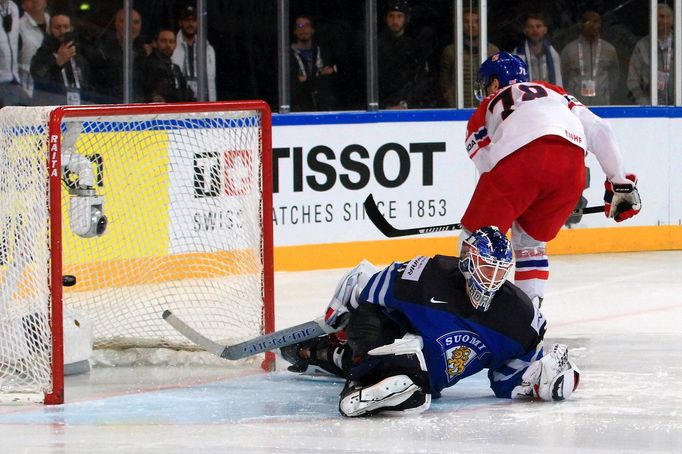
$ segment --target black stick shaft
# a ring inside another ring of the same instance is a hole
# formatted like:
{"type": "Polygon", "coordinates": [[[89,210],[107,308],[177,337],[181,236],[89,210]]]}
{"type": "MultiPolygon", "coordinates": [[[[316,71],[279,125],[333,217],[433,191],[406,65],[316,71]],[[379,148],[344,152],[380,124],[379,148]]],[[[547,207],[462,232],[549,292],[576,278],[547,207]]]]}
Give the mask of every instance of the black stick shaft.
{"type": "MultiPolygon", "coordinates": [[[[390,238],[397,237],[417,235],[437,232],[454,231],[462,229],[461,223],[439,225],[435,226],[399,229],[390,224],[381,213],[371,193],[363,203],[366,213],[370,220],[385,236],[390,238]]],[[[572,214],[588,214],[604,212],[604,206],[599,206],[587,207],[581,210],[574,210],[572,214]]]]}

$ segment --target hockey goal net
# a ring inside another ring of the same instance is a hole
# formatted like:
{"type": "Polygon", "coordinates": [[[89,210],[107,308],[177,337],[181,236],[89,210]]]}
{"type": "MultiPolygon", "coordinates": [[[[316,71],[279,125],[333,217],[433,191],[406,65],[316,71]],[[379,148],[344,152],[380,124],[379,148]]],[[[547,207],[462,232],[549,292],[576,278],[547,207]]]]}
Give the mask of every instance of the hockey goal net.
{"type": "Polygon", "coordinates": [[[186,350],[196,348],[161,319],[162,310],[168,309],[209,338],[231,344],[270,331],[274,328],[272,242],[271,118],[268,106],[260,101],[236,102],[106,106],[43,107],[6,107],[0,110],[0,249],[0,401],[41,400],[48,404],[63,402],[63,310],[71,308],[92,320],[94,349],[163,348],[186,350]],[[64,277],[74,276],[77,284],[63,287],[64,277]]]}

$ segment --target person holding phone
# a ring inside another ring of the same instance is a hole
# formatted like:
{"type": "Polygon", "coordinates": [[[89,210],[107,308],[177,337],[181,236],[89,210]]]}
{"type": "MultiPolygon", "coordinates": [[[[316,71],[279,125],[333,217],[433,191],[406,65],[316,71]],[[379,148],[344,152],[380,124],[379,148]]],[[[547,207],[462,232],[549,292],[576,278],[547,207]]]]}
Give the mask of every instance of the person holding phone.
{"type": "Polygon", "coordinates": [[[78,52],[77,40],[72,26],[70,17],[64,13],[57,13],[51,17],[47,35],[43,43],[34,56],[31,62],[31,73],[35,83],[33,101],[34,105],[75,105],[84,104],[90,90],[91,83],[90,70],[87,60],[78,52]]]}

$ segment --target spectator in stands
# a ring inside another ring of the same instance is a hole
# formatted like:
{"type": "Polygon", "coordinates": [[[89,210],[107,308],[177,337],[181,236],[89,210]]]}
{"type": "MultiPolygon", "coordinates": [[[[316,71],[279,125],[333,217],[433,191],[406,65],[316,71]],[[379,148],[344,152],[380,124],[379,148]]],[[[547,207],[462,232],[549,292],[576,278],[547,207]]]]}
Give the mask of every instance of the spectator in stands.
{"type": "Polygon", "coordinates": [[[432,97],[432,89],[429,76],[429,70],[416,42],[405,33],[409,19],[409,5],[406,0],[391,0],[388,5],[387,11],[384,17],[386,28],[379,37],[378,42],[379,78],[379,97],[380,107],[388,109],[402,109],[422,107],[431,107],[434,103],[432,97]]]}
{"type": "MultiPolygon", "coordinates": [[[[102,102],[123,103],[123,61],[124,57],[123,50],[123,43],[125,31],[125,10],[121,8],[117,11],[114,22],[114,32],[109,31],[104,33],[87,55],[96,79],[96,89],[101,98],[102,102]]],[[[145,58],[152,53],[151,46],[144,43],[140,36],[142,22],[141,15],[136,10],[132,10],[130,19],[131,29],[131,39],[133,43],[133,83],[131,101],[136,102],[142,101],[141,86],[141,73],[145,58]]]]}
{"type": "Polygon", "coordinates": [[[33,102],[37,105],[56,105],[61,104],[76,105],[83,104],[91,98],[91,76],[89,64],[79,51],[79,46],[76,42],[70,17],[64,13],[57,13],[50,18],[48,33],[41,46],[36,52],[31,63],[31,75],[34,80],[33,102]]]}
{"type": "Polygon", "coordinates": [[[195,100],[192,90],[188,87],[187,82],[179,66],[173,63],[171,58],[176,47],[176,38],[174,30],[161,28],[158,32],[152,44],[154,50],[144,63],[143,75],[144,87],[144,101],[149,102],[179,102],[195,100]]]}
{"type": "Polygon", "coordinates": [[[30,74],[31,59],[41,46],[47,32],[50,16],[47,11],[47,0],[23,0],[22,5],[24,14],[19,21],[19,33],[21,40],[21,45],[18,58],[20,81],[29,96],[32,96],[33,90],[33,80],[30,74]]]}
{"type": "MultiPolygon", "coordinates": [[[[667,105],[674,104],[674,75],[675,54],[673,38],[673,30],[674,18],[672,8],[666,4],[659,4],[657,10],[658,54],[657,89],[659,105],[667,105]]],[[[651,62],[650,58],[651,44],[651,35],[649,34],[637,42],[630,58],[627,81],[628,88],[636,103],[642,105],[650,105],[652,101],[650,95],[650,74],[651,62]]]]}
{"type": "Polygon", "coordinates": [[[595,10],[585,10],[581,17],[580,28],[581,32],[579,38],[566,45],[561,54],[563,77],[566,91],[573,94],[583,103],[587,105],[609,105],[615,95],[620,75],[620,71],[617,52],[612,44],[600,38],[601,26],[601,15],[595,10]]]}
{"type": "Polygon", "coordinates": [[[19,10],[17,5],[11,0],[0,0],[0,16],[2,20],[2,32],[0,32],[0,105],[24,105],[29,102],[29,98],[26,92],[21,85],[18,61],[19,47],[19,10]]]}
{"type": "Polygon", "coordinates": [[[546,81],[559,86],[563,85],[562,78],[560,57],[558,53],[551,44],[549,38],[547,37],[548,29],[546,20],[542,14],[538,13],[531,13],[526,15],[524,22],[523,33],[525,37],[523,41],[517,45],[515,52],[518,55],[526,62],[529,68],[529,80],[533,81],[537,80],[546,81]]]}
{"type": "MultiPolygon", "coordinates": [[[[476,10],[465,9],[463,13],[463,91],[465,108],[475,107],[477,103],[474,94],[473,82],[476,80],[481,61],[479,49],[479,15],[476,10]]],[[[440,62],[440,71],[439,82],[441,94],[447,107],[455,107],[454,81],[456,76],[456,49],[454,43],[449,45],[443,50],[440,62]]],[[[494,44],[488,43],[487,48],[487,55],[489,56],[500,51],[494,44]]]]}
{"type": "MultiPolygon", "coordinates": [[[[179,66],[186,80],[188,85],[195,95],[198,93],[197,48],[197,22],[196,11],[194,7],[190,5],[183,8],[179,15],[178,24],[180,28],[176,37],[177,46],[172,56],[172,62],[179,66]]],[[[208,101],[216,101],[216,61],[214,48],[207,41],[206,46],[206,67],[207,87],[208,101]]]]}
{"type": "Polygon", "coordinates": [[[293,29],[293,41],[291,45],[290,79],[291,89],[291,111],[326,111],[333,110],[336,105],[334,89],[337,77],[338,68],[333,59],[332,55],[315,38],[315,29],[312,18],[307,15],[299,15],[294,18],[293,29]]]}

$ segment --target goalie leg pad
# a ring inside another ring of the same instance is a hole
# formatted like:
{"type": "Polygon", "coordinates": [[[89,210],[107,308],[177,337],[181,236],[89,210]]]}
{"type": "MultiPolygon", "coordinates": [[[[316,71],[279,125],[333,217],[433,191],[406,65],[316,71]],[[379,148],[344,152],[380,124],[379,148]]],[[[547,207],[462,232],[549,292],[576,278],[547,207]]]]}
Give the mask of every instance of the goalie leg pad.
{"type": "Polygon", "coordinates": [[[380,270],[369,262],[364,260],[345,275],[341,280],[337,286],[325,313],[325,323],[330,326],[335,327],[344,327],[348,320],[348,314],[358,308],[360,303],[358,298],[361,292],[373,275],[380,270]]]}
{"type": "Polygon", "coordinates": [[[350,377],[341,395],[339,406],[342,415],[352,417],[373,414],[386,411],[395,412],[420,413],[429,408],[431,400],[429,378],[422,350],[422,338],[409,333],[390,344],[370,350],[365,361],[351,370],[350,377]]]}
{"type": "Polygon", "coordinates": [[[430,406],[431,395],[424,393],[420,387],[415,384],[411,378],[406,375],[397,375],[388,377],[373,385],[365,387],[350,382],[346,389],[342,392],[339,404],[339,410],[344,416],[353,417],[364,415],[368,416],[383,411],[398,411],[416,413],[424,412],[430,406]]]}
{"type": "Polygon", "coordinates": [[[549,353],[540,360],[532,363],[523,375],[522,384],[516,387],[512,393],[512,398],[539,398],[546,401],[559,401],[569,398],[578,386],[580,378],[580,369],[569,360],[567,346],[562,344],[553,344],[549,353]]]}

